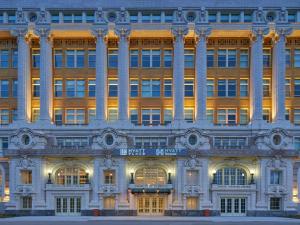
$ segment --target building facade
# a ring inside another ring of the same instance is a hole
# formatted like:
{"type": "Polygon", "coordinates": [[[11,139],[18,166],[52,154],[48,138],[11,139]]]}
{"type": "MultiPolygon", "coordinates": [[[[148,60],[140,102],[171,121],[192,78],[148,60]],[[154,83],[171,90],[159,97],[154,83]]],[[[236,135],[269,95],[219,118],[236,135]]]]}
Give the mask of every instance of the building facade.
{"type": "Polygon", "coordinates": [[[298,0],[277,0],[251,1],[235,0],[221,1],[217,0],[201,1],[157,0],[71,1],[30,1],[13,0],[0,2],[0,212],[24,215],[167,215],[230,215],[245,216],[288,215],[299,213],[300,180],[300,5],[298,0]]]}

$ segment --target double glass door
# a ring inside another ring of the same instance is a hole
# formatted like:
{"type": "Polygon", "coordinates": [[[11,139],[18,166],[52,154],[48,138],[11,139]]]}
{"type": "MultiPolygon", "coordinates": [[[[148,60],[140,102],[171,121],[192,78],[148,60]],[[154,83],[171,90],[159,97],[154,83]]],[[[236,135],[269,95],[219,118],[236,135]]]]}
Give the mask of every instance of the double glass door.
{"type": "Polygon", "coordinates": [[[220,203],[221,209],[221,215],[236,216],[241,216],[246,215],[246,198],[221,198],[221,205],[220,203]]]}
{"type": "Polygon", "coordinates": [[[164,211],[165,198],[162,196],[155,196],[148,195],[144,196],[138,197],[138,215],[163,215],[164,211]]]}
{"type": "Polygon", "coordinates": [[[81,197],[57,197],[56,200],[56,215],[80,215],[81,213],[81,197]]]}

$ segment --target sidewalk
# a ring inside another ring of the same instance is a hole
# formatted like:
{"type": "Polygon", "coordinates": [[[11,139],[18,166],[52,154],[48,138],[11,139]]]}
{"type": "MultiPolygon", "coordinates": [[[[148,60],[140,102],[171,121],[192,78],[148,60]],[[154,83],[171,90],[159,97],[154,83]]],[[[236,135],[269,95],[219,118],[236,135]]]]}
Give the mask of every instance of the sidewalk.
{"type": "Polygon", "coordinates": [[[46,216],[42,217],[38,216],[30,216],[26,217],[20,217],[6,218],[0,219],[0,221],[12,222],[17,221],[84,221],[141,221],[186,221],[197,222],[201,221],[218,222],[283,222],[287,223],[300,224],[300,219],[296,219],[277,217],[140,217],[142,216],[134,217],[121,217],[117,216],[113,217],[96,217],[74,216],[50,216],[46,217],[46,216]]]}

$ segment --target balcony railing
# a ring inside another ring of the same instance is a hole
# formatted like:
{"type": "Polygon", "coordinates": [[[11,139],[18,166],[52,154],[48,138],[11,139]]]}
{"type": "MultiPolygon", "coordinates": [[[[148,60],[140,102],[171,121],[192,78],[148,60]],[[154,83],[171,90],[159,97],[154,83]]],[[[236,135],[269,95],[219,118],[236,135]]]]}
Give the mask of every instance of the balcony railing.
{"type": "Polygon", "coordinates": [[[212,183],[211,190],[215,191],[222,190],[233,190],[231,191],[240,190],[256,190],[256,186],[255,184],[243,185],[224,185],[213,184],[212,183]]]}
{"type": "Polygon", "coordinates": [[[68,185],[52,184],[46,184],[46,190],[51,191],[87,191],[91,190],[91,184],[78,184],[68,185]]]}

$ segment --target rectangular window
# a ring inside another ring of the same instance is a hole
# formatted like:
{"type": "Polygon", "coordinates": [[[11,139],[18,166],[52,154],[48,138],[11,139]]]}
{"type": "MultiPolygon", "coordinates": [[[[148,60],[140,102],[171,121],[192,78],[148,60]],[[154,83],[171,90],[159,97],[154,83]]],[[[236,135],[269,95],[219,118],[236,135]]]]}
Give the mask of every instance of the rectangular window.
{"type": "Polygon", "coordinates": [[[290,110],[289,109],[285,109],[285,120],[289,120],[288,121],[290,120],[290,110]]]}
{"type": "Polygon", "coordinates": [[[11,12],[9,13],[8,14],[8,23],[15,23],[16,21],[16,17],[15,12],[11,12]]]}
{"type": "Polygon", "coordinates": [[[165,79],[164,82],[164,97],[172,97],[172,80],[170,79],[165,79]]]}
{"type": "Polygon", "coordinates": [[[113,121],[117,121],[118,119],[118,109],[113,108],[109,108],[108,111],[108,121],[113,122],[113,121]]]}
{"type": "Polygon", "coordinates": [[[22,170],[20,171],[21,179],[21,184],[32,184],[32,171],[30,170],[22,170]]]}
{"type": "Polygon", "coordinates": [[[294,124],[296,125],[300,125],[300,109],[294,109],[294,124]]]}
{"type": "Polygon", "coordinates": [[[192,49],[185,49],[184,52],[184,67],[187,68],[194,68],[195,59],[193,58],[195,57],[194,50],[192,49]]]}
{"type": "Polygon", "coordinates": [[[59,23],[59,12],[52,12],[51,15],[51,23],[59,23]]]}
{"type": "Polygon", "coordinates": [[[187,170],[186,173],[186,184],[189,185],[199,185],[199,171],[197,170],[187,170]]]}
{"type": "Polygon", "coordinates": [[[240,22],[240,14],[236,13],[232,13],[231,16],[231,23],[235,23],[240,22]]]}
{"type": "Polygon", "coordinates": [[[108,67],[111,68],[117,68],[118,66],[118,50],[116,49],[108,49],[108,67]]]}
{"type": "Polygon", "coordinates": [[[37,121],[38,119],[39,121],[40,113],[40,109],[36,108],[33,108],[32,111],[31,120],[33,123],[37,121]]]}
{"type": "Polygon", "coordinates": [[[173,21],[173,12],[165,12],[165,23],[172,23],[173,21]]]}
{"type": "Polygon", "coordinates": [[[135,49],[131,49],[130,52],[130,67],[133,68],[137,68],[139,64],[139,51],[135,49]]]}
{"type": "Polygon", "coordinates": [[[90,124],[92,122],[95,121],[96,117],[96,109],[92,108],[89,108],[88,111],[88,120],[90,124]]]}
{"type": "Polygon", "coordinates": [[[9,66],[9,51],[7,50],[1,50],[0,53],[0,67],[3,68],[8,68],[9,66]]]}
{"type": "Polygon", "coordinates": [[[285,55],[286,67],[290,67],[291,65],[291,53],[290,49],[286,49],[285,51],[285,55]]]}
{"type": "Polygon", "coordinates": [[[300,49],[295,49],[294,52],[294,66],[295,68],[299,68],[300,66],[300,49]]]}
{"type": "Polygon", "coordinates": [[[187,97],[194,97],[194,80],[190,79],[185,79],[184,82],[184,96],[187,97]]]}
{"type": "Polygon", "coordinates": [[[264,68],[270,68],[271,66],[271,62],[272,64],[271,59],[271,50],[269,49],[263,49],[263,64],[264,68]]]}
{"type": "Polygon", "coordinates": [[[130,80],[130,97],[138,97],[138,93],[139,81],[137,80],[130,80]]]}
{"type": "Polygon", "coordinates": [[[6,137],[0,137],[0,151],[2,151],[4,149],[8,149],[8,138],[6,137]]]}
{"type": "Polygon", "coordinates": [[[62,125],[63,123],[63,113],[62,109],[54,109],[54,121],[56,125],[62,125]]]}
{"type": "Polygon", "coordinates": [[[281,170],[271,170],[270,175],[270,184],[275,185],[282,185],[282,176],[283,174],[281,170]]]}
{"type": "Polygon", "coordinates": [[[82,14],[83,13],[74,13],[73,18],[74,16],[74,23],[82,23],[82,17],[83,19],[82,14]]]}
{"type": "Polygon", "coordinates": [[[263,120],[265,120],[268,124],[270,121],[270,109],[263,109],[263,120]]]}
{"type": "Polygon", "coordinates": [[[297,21],[297,18],[296,13],[288,13],[288,22],[293,23],[297,21]]]}
{"type": "Polygon", "coordinates": [[[158,68],[160,67],[160,63],[161,59],[160,60],[161,55],[161,51],[159,50],[150,49],[146,50],[142,50],[142,67],[145,68],[158,68]]]}
{"type": "Polygon", "coordinates": [[[270,97],[270,90],[271,92],[270,87],[270,79],[263,79],[263,97],[270,97]]]}
{"type": "Polygon", "coordinates": [[[55,68],[62,68],[63,66],[63,53],[61,49],[55,49],[54,52],[54,64],[55,68]]]}
{"type": "Polygon", "coordinates": [[[244,22],[247,23],[251,23],[252,21],[252,14],[250,13],[244,13],[244,22]]]}
{"type": "Polygon", "coordinates": [[[104,209],[114,209],[115,207],[115,198],[113,197],[104,197],[104,209]]]}
{"type": "Polygon", "coordinates": [[[67,68],[83,68],[84,66],[84,50],[67,50],[66,53],[66,58],[67,68]]]}
{"type": "Polygon", "coordinates": [[[93,80],[89,80],[88,83],[88,93],[89,97],[95,97],[96,95],[96,82],[93,78],[93,80]]]}
{"type": "Polygon", "coordinates": [[[300,95],[300,79],[295,79],[294,82],[294,95],[295,97],[299,97],[300,95]]]}
{"type": "Polygon", "coordinates": [[[35,68],[39,68],[40,66],[40,50],[38,49],[32,49],[32,67],[35,68]]]}
{"type": "Polygon", "coordinates": [[[130,112],[130,119],[131,123],[135,124],[133,125],[138,125],[138,110],[134,109],[131,109],[130,112]]]}
{"type": "Polygon", "coordinates": [[[12,52],[12,68],[17,68],[18,66],[18,50],[17,49],[13,49],[12,52]]]}
{"type": "Polygon", "coordinates": [[[210,68],[214,67],[214,50],[209,50],[211,49],[207,50],[207,67],[210,68]]]}
{"type": "Polygon", "coordinates": [[[248,68],[249,66],[249,56],[248,49],[241,49],[240,52],[240,68],[248,68]]]}
{"type": "Polygon", "coordinates": [[[291,80],[289,79],[285,79],[285,93],[286,97],[290,97],[291,95],[291,80]]]}
{"type": "Polygon", "coordinates": [[[247,97],[248,95],[248,80],[246,79],[241,79],[240,82],[240,97],[247,97]]]}
{"type": "Polygon", "coordinates": [[[33,97],[40,97],[40,81],[39,79],[35,79],[31,81],[33,82],[32,85],[32,93],[33,97]]]}
{"type": "Polygon", "coordinates": [[[58,79],[54,80],[54,97],[62,97],[63,93],[63,84],[62,80],[58,79]]]}
{"type": "Polygon", "coordinates": [[[12,121],[17,121],[18,115],[17,109],[12,109],[12,121]]]}
{"type": "Polygon", "coordinates": [[[235,97],[236,95],[237,86],[236,83],[237,83],[236,80],[225,80],[221,79],[219,80],[218,81],[218,96],[221,97],[235,97]]]}
{"type": "Polygon", "coordinates": [[[208,20],[210,23],[214,23],[217,22],[217,14],[215,13],[209,13],[208,16],[208,20]]]}
{"type": "Polygon", "coordinates": [[[32,209],[32,197],[26,196],[22,197],[21,198],[21,208],[24,210],[32,209]]]}
{"type": "Polygon", "coordinates": [[[160,123],[160,109],[142,109],[142,124],[145,126],[153,125],[151,126],[159,125],[160,123]]]}
{"type": "Polygon", "coordinates": [[[237,122],[236,117],[236,109],[218,109],[217,114],[217,122],[218,124],[227,125],[236,125],[237,122]]]}
{"type": "Polygon", "coordinates": [[[187,205],[186,206],[187,210],[198,210],[198,197],[187,197],[186,202],[187,205]]]}
{"type": "Polygon", "coordinates": [[[220,22],[227,23],[229,22],[229,14],[227,13],[221,13],[220,22]]]}
{"type": "Polygon", "coordinates": [[[187,123],[193,123],[194,119],[194,109],[189,109],[185,108],[184,111],[184,118],[187,123]]]}
{"type": "Polygon", "coordinates": [[[95,19],[94,12],[86,12],[86,23],[94,23],[95,21],[95,19]]]}
{"type": "Polygon", "coordinates": [[[299,151],[300,149],[300,137],[294,137],[294,143],[295,149],[299,151]]]}
{"type": "Polygon", "coordinates": [[[277,211],[281,210],[281,198],[275,197],[271,197],[270,200],[270,210],[277,211]]]}
{"type": "Polygon", "coordinates": [[[173,118],[172,114],[172,110],[170,109],[164,109],[164,125],[170,124],[171,123],[173,118]]]}
{"type": "Polygon", "coordinates": [[[207,119],[210,123],[214,123],[214,110],[212,109],[207,109],[206,111],[206,115],[207,119]]]}
{"type": "Polygon", "coordinates": [[[12,89],[12,95],[13,97],[17,97],[17,96],[18,90],[17,92],[18,88],[18,80],[13,80],[12,89]]]}
{"type": "Polygon", "coordinates": [[[96,51],[94,50],[89,50],[88,53],[88,67],[91,68],[95,68],[96,66],[96,51]]]}
{"type": "Polygon", "coordinates": [[[63,22],[66,23],[72,23],[73,17],[72,19],[73,15],[70,13],[64,13],[63,16],[63,22]]]}
{"type": "Polygon", "coordinates": [[[240,109],[240,125],[247,125],[249,121],[248,116],[248,110],[246,109],[240,109]]]}
{"type": "Polygon", "coordinates": [[[7,98],[9,95],[9,81],[7,80],[0,80],[0,97],[3,98],[7,98]]]}
{"type": "Polygon", "coordinates": [[[108,96],[111,97],[117,97],[118,95],[118,81],[116,80],[109,80],[108,83],[108,96]]]}
{"type": "Polygon", "coordinates": [[[0,109],[0,123],[1,125],[5,125],[9,124],[9,110],[7,109],[0,109]]]}
{"type": "Polygon", "coordinates": [[[213,97],[214,95],[214,80],[212,79],[207,79],[207,97],[213,97]]]}
{"type": "Polygon", "coordinates": [[[222,49],[224,50],[218,50],[218,67],[235,67],[236,65],[236,50],[222,49]]]}
{"type": "Polygon", "coordinates": [[[114,184],[116,183],[115,180],[116,177],[115,172],[114,170],[104,170],[104,183],[107,184],[114,184]]]}
{"type": "Polygon", "coordinates": [[[66,89],[67,97],[79,97],[81,98],[85,96],[85,80],[67,80],[66,83],[66,89]]]}
{"type": "Polygon", "coordinates": [[[83,109],[67,109],[66,112],[65,118],[66,124],[84,124],[85,122],[85,110],[83,109]]]}
{"type": "Polygon", "coordinates": [[[142,80],[142,97],[160,97],[160,80],[142,80]]]}
{"type": "Polygon", "coordinates": [[[164,67],[166,68],[170,68],[172,67],[173,59],[173,54],[172,50],[166,49],[164,51],[164,67]]]}
{"type": "Polygon", "coordinates": [[[138,12],[130,12],[130,23],[138,23],[138,12]]]}

